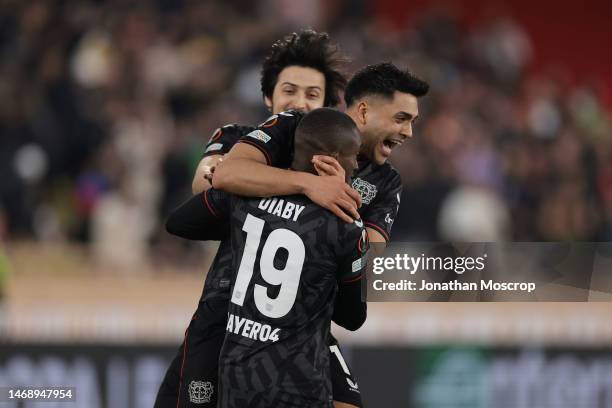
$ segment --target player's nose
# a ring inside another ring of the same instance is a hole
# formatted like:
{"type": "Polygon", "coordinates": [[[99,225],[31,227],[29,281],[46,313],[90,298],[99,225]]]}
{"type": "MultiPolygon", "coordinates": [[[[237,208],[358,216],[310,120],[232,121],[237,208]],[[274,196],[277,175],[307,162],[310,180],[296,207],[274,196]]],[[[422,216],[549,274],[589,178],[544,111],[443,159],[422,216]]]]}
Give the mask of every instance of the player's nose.
{"type": "Polygon", "coordinates": [[[413,136],[411,123],[407,125],[403,126],[400,130],[400,137],[404,138],[402,139],[410,138],[413,136]]]}
{"type": "Polygon", "coordinates": [[[307,112],[309,111],[306,98],[302,95],[298,95],[293,102],[293,108],[300,111],[307,112]]]}

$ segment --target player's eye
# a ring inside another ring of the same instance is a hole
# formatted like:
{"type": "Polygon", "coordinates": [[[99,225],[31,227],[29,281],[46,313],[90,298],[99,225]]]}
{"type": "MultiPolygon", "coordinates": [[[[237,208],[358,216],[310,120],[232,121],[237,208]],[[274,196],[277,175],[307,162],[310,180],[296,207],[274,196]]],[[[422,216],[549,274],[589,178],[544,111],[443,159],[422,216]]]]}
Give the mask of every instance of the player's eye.
{"type": "Polygon", "coordinates": [[[285,94],[289,94],[290,95],[295,93],[295,91],[293,89],[289,88],[285,89],[284,92],[285,94]]]}
{"type": "Polygon", "coordinates": [[[319,98],[320,95],[317,93],[312,93],[308,94],[308,97],[312,99],[315,99],[319,98]]]}

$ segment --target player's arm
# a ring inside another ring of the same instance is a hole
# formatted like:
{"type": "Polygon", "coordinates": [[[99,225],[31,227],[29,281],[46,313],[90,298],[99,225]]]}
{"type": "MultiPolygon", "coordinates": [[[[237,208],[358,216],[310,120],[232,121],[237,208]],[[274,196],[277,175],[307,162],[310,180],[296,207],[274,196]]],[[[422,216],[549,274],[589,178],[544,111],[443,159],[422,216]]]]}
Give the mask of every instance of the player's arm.
{"type": "Polygon", "coordinates": [[[341,241],[349,244],[342,251],[346,255],[342,255],[338,273],[338,286],[339,288],[334,307],[334,312],[331,319],[337,324],[349,330],[353,331],[362,326],[366,319],[367,315],[367,303],[362,300],[362,288],[361,281],[365,273],[367,262],[366,254],[369,248],[367,235],[363,229],[353,228],[348,237],[346,237],[341,241]]]}
{"type": "Polygon", "coordinates": [[[182,238],[193,240],[223,240],[229,238],[229,223],[227,217],[226,209],[229,208],[229,194],[224,193],[213,189],[209,189],[192,197],[172,212],[166,222],[166,229],[170,234],[178,236],[182,238]]]}
{"type": "Polygon", "coordinates": [[[232,149],[215,171],[213,179],[213,187],[243,196],[272,196],[298,194],[305,194],[314,202],[331,211],[347,222],[360,218],[357,209],[361,203],[360,195],[338,177],[326,176],[320,177],[304,172],[291,171],[279,168],[289,166],[288,160],[293,148],[291,142],[296,126],[296,118],[280,114],[273,125],[265,124],[241,139],[232,149]]]}
{"type": "Polygon", "coordinates": [[[213,179],[213,186],[218,189],[239,195],[267,197],[269,196],[298,194],[304,190],[309,181],[313,182],[316,176],[310,174],[273,167],[268,165],[265,156],[261,151],[249,144],[243,143],[238,143],[232,149],[215,171],[213,179]]]}
{"type": "Polygon", "coordinates": [[[361,280],[340,284],[334,307],[334,311],[332,319],[335,323],[344,328],[351,331],[355,331],[361,327],[365,321],[367,316],[367,303],[361,301],[362,284],[361,280]]]}
{"type": "Polygon", "coordinates": [[[217,165],[228,152],[235,143],[239,140],[242,135],[242,131],[240,127],[234,124],[229,124],[215,130],[208,141],[201,159],[197,167],[192,183],[192,192],[194,195],[202,192],[212,187],[212,177],[217,165]]]}

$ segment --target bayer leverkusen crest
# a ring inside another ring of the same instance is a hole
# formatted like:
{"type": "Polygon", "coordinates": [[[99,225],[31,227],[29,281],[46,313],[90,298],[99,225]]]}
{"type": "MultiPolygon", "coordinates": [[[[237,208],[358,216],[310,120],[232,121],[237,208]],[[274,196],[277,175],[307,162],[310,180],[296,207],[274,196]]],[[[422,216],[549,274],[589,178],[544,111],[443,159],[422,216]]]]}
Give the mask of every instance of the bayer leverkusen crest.
{"type": "Polygon", "coordinates": [[[214,387],[210,381],[191,381],[188,389],[190,402],[195,404],[210,403],[212,395],[214,391],[214,387]]]}
{"type": "Polygon", "coordinates": [[[374,185],[360,178],[355,178],[352,183],[352,188],[356,190],[360,195],[364,204],[369,204],[373,201],[376,196],[377,192],[377,187],[374,185]]]}

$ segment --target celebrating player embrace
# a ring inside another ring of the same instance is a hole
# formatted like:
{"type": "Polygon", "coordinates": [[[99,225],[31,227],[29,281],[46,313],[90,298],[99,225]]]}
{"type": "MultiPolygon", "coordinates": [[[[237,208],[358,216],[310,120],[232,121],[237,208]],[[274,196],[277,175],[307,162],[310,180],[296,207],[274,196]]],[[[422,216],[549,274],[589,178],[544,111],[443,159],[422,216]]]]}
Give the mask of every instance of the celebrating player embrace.
{"type": "MultiPolygon", "coordinates": [[[[231,245],[229,241],[223,239],[206,277],[203,293],[189,326],[186,330],[184,340],[166,373],[157,395],[155,408],[214,407],[219,394],[217,386],[219,352],[225,335],[232,269],[231,245]],[[206,388],[206,399],[193,398],[193,389],[206,388]]],[[[266,105],[275,113],[290,109],[305,112],[324,106],[335,106],[339,101],[339,93],[347,83],[341,71],[345,61],[327,35],[310,30],[304,30],[281,39],[274,44],[263,65],[261,81],[261,87],[266,105]]],[[[209,141],[193,181],[193,192],[198,193],[210,187],[209,179],[217,163],[241,137],[253,131],[256,127],[231,124],[217,129],[209,141]]],[[[334,177],[327,181],[335,186],[340,185],[357,199],[358,195],[341,179],[334,177]]],[[[181,226],[182,237],[197,239],[199,232],[197,228],[186,232],[190,225],[181,226]]]]}
{"type": "MultiPolygon", "coordinates": [[[[361,133],[361,145],[357,171],[350,187],[344,180],[345,169],[331,156],[317,155],[312,159],[319,176],[298,169],[288,170],[294,159],[295,132],[305,112],[325,102],[335,104],[334,96],[343,84],[341,75],[330,67],[338,65],[326,41],[321,41],[319,33],[303,32],[275,45],[272,56],[296,48],[309,55],[323,57],[326,64],[296,61],[296,52],[287,52],[284,58],[269,58],[264,65],[262,87],[266,103],[277,113],[256,128],[231,126],[219,129],[208,143],[205,157],[194,182],[194,190],[209,187],[203,179],[207,172],[216,188],[244,196],[259,197],[278,197],[288,195],[305,195],[313,202],[329,210],[347,223],[362,219],[371,242],[387,242],[399,205],[401,182],[399,175],[386,161],[394,149],[412,135],[412,126],[418,115],[418,98],[428,93],[428,85],[410,73],[387,63],[369,66],[358,72],[347,85],[345,96],[349,115],[361,133]],[[323,47],[326,52],[312,53],[313,46],[323,47]],[[216,160],[229,150],[222,163],[216,160]],[[282,107],[294,108],[280,113],[282,107]]],[[[213,407],[217,396],[217,359],[226,330],[232,335],[240,335],[238,325],[244,330],[248,326],[248,335],[259,338],[277,335],[272,325],[266,326],[254,319],[243,320],[233,314],[228,315],[228,306],[233,286],[232,244],[226,239],[221,244],[206,280],[203,297],[186,334],[184,343],[168,371],[159,393],[156,406],[163,407],[178,399],[180,406],[194,406],[189,396],[190,384],[211,383],[214,395],[208,400],[213,407]]],[[[358,385],[341,354],[335,339],[330,335],[328,339],[329,352],[333,354],[330,371],[335,407],[362,406],[358,385]]],[[[181,236],[198,240],[198,229],[187,223],[180,228],[181,236]]],[[[297,212],[296,208],[288,209],[275,202],[273,211],[290,218],[297,212]]],[[[335,305],[341,316],[342,302],[335,305]]],[[[226,384],[238,385],[239,381],[228,380],[226,384]]],[[[270,210],[271,200],[266,207],[270,210]]]]}
{"type": "MultiPolygon", "coordinates": [[[[292,159],[295,130],[303,115],[294,111],[273,116],[234,146],[216,172],[213,181],[214,187],[247,196],[272,196],[290,194],[305,194],[314,202],[332,211],[349,223],[360,217],[366,225],[370,242],[387,242],[398,210],[401,191],[401,181],[399,173],[386,161],[394,149],[412,135],[412,126],[418,115],[418,98],[428,93],[428,84],[406,71],[402,71],[392,64],[384,63],[366,67],[355,74],[348,84],[345,93],[347,112],[360,130],[362,139],[358,167],[351,185],[361,193],[361,206],[357,212],[358,203],[354,202],[346,190],[338,186],[330,188],[321,181],[339,179],[331,174],[337,174],[338,165],[328,158],[315,160],[315,167],[331,175],[324,177],[286,169],[292,159]]],[[[337,356],[337,361],[332,359],[332,378],[335,401],[358,406],[362,405],[356,382],[344,360],[335,339],[330,335],[330,351],[337,356]]]]}
{"type": "MultiPolygon", "coordinates": [[[[350,330],[356,330],[365,320],[366,304],[361,300],[360,279],[366,263],[364,257],[368,248],[367,235],[361,222],[346,223],[302,195],[251,199],[236,197],[212,189],[191,199],[172,214],[167,223],[169,232],[195,239],[225,239],[226,231],[218,225],[219,219],[230,224],[234,274],[224,344],[219,358],[220,372],[220,407],[331,407],[332,401],[328,339],[331,319],[350,330]]],[[[295,154],[290,167],[296,170],[315,173],[311,158],[316,154],[335,155],[346,174],[351,174],[357,165],[356,159],[361,140],[355,124],[346,114],[322,107],[307,114],[295,131],[295,154]]]]}

